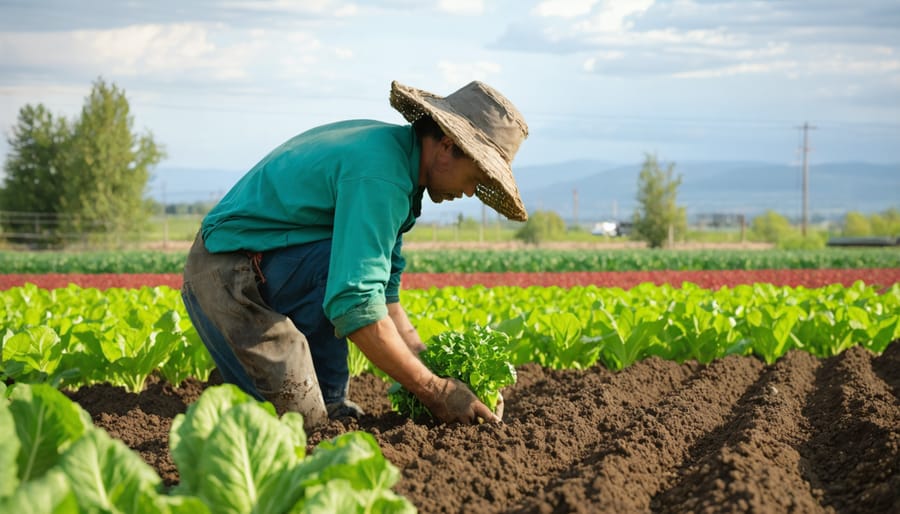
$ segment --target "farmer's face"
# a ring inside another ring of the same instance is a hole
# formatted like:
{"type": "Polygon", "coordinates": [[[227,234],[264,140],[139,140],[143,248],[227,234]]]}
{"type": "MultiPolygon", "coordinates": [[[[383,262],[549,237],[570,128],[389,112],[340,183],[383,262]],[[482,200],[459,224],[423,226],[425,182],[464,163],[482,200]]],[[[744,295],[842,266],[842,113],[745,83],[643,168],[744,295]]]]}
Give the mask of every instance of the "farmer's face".
{"type": "Polygon", "coordinates": [[[484,182],[486,178],[483,171],[478,167],[472,159],[467,156],[457,157],[453,155],[453,142],[446,135],[439,143],[433,159],[432,165],[426,175],[426,188],[431,199],[434,203],[439,203],[445,200],[449,201],[465,196],[470,197],[474,195],[477,185],[484,182]]]}

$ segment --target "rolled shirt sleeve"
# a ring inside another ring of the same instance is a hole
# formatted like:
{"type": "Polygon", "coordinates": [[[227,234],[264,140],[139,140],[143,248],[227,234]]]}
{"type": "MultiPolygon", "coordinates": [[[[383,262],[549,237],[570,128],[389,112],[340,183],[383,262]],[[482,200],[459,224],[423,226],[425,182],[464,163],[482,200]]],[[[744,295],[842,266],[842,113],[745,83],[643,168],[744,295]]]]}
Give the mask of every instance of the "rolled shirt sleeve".
{"type": "Polygon", "coordinates": [[[388,292],[395,298],[399,298],[399,277],[392,279],[393,273],[397,271],[394,261],[394,251],[399,251],[397,233],[409,214],[409,194],[395,183],[377,178],[351,178],[338,184],[335,211],[334,233],[324,305],[325,314],[334,323],[336,335],[340,338],[387,316],[388,292]]]}

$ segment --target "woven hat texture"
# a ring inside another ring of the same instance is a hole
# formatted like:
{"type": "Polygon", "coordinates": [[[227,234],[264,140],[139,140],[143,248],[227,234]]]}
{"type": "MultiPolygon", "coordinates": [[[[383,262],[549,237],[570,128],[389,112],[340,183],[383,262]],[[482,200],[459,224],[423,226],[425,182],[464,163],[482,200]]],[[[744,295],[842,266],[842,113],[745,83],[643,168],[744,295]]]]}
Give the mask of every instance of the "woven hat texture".
{"type": "Polygon", "coordinates": [[[406,86],[394,81],[391,87],[390,104],[402,114],[407,121],[413,122],[423,115],[429,114],[442,129],[487,175],[488,180],[476,186],[476,196],[484,203],[509,219],[519,221],[527,221],[528,215],[520,196],[511,168],[512,161],[521,144],[528,135],[528,127],[523,117],[513,104],[495,89],[479,81],[473,81],[450,95],[443,97],[418,89],[406,86]]]}

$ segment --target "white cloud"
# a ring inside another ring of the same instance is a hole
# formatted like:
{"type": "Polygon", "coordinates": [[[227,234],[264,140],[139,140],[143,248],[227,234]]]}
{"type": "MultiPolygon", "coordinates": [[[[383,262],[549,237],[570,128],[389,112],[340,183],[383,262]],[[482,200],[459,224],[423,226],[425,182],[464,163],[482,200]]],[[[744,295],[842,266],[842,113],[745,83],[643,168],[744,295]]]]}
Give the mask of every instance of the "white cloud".
{"type": "Polygon", "coordinates": [[[622,36],[632,39],[641,36],[645,33],[629,31],[633,26],[633,18],[641,15],[653,5],[654,0],[602,0],[598,3],[594,1],[583,1],[571,2],[560,0],[550,0],[540,4],[532,11],[536,16],[546,18],[561,18],[565,20],[561,22],[549,22],[541,28],[542,36],[550,42],[574,41],[576,46],[605,44],[606,38],[616,38],[612,43],[620,45],[622,36]]]}
{"type": "MultiPolygon", "coordinates": [[[[664,1],[536,0],[528,2],[473,0],[222,0],[131,2],[41,0],[0,6],[0,31],[0,55],[0,128],[11,125],[22,102],[43,102],[53,110],[76,114],[92,79],[100,75],[127,89],[141,125],[150,126],[168,146],[174,161],[226,166],[246,158],[246,154],[311,124],[355,116],[396,119],[383,96],[392,78],[445,95],[476,78],[502,87],[514,97],[536,128],[523,156],[538,162],[599,152],[595,138],[582,148],[572,139],[553,136],[556,124],[571,128],[571,118],[586,119],[585,126],[607,126],[594,121],[660,113],[673,119],[722,116],[737,119],[884,121],[896,129],[900,86],[900,49],[896,28],[900,12],[895,0],[859,0],[855,2],[784,0],[668,0],[664,1]],[[205,148],[190,138],[200,133],[214,134],[205,148]],[[234,125],[266,127],[248,136],[234,125]],[[401,53],[407,58],[383,60],[383,56],[401,53]]],[[[895,145],[871,153],[898,155],[895,145]]],[[[634,138],[651,143],[641,125],[634,138]]],[[[640,156],[640,144],[628,149],[640,156]]]]}
{"type": "Polygon", "coordinates": [[[460,15],[480,15],[484,13],[484,0],[440,0],[438,6],[439,11],[460,15]]]}
{"type": "Polygon", "coordinates": [[[539,3],[532,11],[536,16],[543,17],[549,17],[572,18],[582,16],[588,14],[597,0],[546,0],[539,3]]]}
{"type": "Polygon", "coordinates": [[[250,12],[269,12],[322,15],[347,16],[355,15],[359,10],[357,4],[331,0],[305,0],[301,1],[291,0],[239,0],[223,2],[221,7],[228,9],[233,9],[250,12]]]}
{"type": "Polygon", "coordinates": [[[350,4],[342,6],[334,11],[334,15],[338,17],[351,17],[360,14],[360,9],[357,5],[353,4],[350,4]]]}
{"type": "Polygon", "coordinates": [[[776,74],[785,78],[855,76],[876,73],[886,75],[899,73],[896,40],[883,25],[882,19],[897,15],[900,11],[885,10],[884,3],[870,2],[860,6],[867,14],[850,10],[837,3],[826,4],[814,9],[802,2],[790,3],[725,1],[712,3],[685,0],[657,3],[652,0],[544,0],[531,11],[533,25],[518,25],[501,39],[501,48],[585,54],[581,61],[581,71],[609,75],[654,75],[678,78],[716,78],[746,75],[776,74]]]}
{"type": "Polygon", "coordinates": [[[815,89],[813,93],[816,97],[828,100],[844,99],[853,98],[859,96],[863,89],[859,84],[850,84],[840,85],[831,85],[821,86],[815,89]]]}
{"type": "Polygon", "coordinates": [[[577,22],[574,27],[577,31],[585,33],[617,33],[625,31],[632,27],[633,23],[630,18],[644,13],[654,4],[654,0],[606,0],[601,3],[597,12],[585,20],[577,22]]]}
{"type": "Polygon", "coordinates": [[[797,69],[797,63],[790,61],[776,61],[778,62],[754,63],[740,63],[732,65],[721,66],[715,68],[672,73],[672,76],[676,78],[719,78],[740,75],[770,73],[778,71],[790,73],[797,69]]]}
{"type": "Polygon", "coordinates": [[[814,69],[826,73],[833,73],[838,74],[842,73],[861,74],[883,74],[900,72],[900,59],[887,57],[879,59],[870,54],[864,55],[859,55],[835,53],[830,55],[826,54],[821,56],[814,62],[806,66],[812,71],[814,69]]]}
{"type": "Polygon", "coordinates": [[[0,36],[0,63],[4,66],[19,66],[60,70],[93,74],[97,72],[128,76],[142,76],[200,71],[215,78],[231,78],[245,76],[245,67],[255,54],[258,44],[254,42],[240,43],[222,48],[213,42],[208,27],[190,24],[160,25],[150,24],[107,30],[86,30],[67,32],[29,33],[5,33],[0,36]]]}
{"type": "MultiPolygon", "coordinates": [[[[220,81],[252,78],[254,70],[281,62],[283,66],[306,69],[325,51],[320,41],[310,33],[295,31],[290,32],[255,29],[240,31],[230,30],[218,24],[208,25],[182,23],[171,25],[146,24],[106,30],[85,30],[66,32],[0,33],[0,66],[6,67],[61,71],[78,77],[99,75],[152,78],[167,81],[183,78],[206,78],[220,81]]],[[[338,56],[348,57],[348,50],[337,51],[338,56]]]]}
{"type": "Polygon", "coordinates": [[[606,51],[604,52],[597,52],[591,57],[585,60],[582,65],[582,69],[587,72],[594,72],[597,68],[598,61],[608,62],[621,60],[625,58],[627,54],[622,51],[606,51]]]}
{"type": "Polygon", "coordinates": [[[288,50],[280,53],[280,65],[275,74],[282,79],[300,78],[307,75],[309,71],[318,61],[318,51],[322,48],[322,44],[313,35],[302,33],[287,33],[275,45],[288,50]]]}
{"type": "Polygon", "coordinates": [[[461,63],[455,63],[447,61],[439,61],[438,68],[448,87],[454,90],[474,80],[480,80],[484,82],[490,82],[490,77],[499,74],[503,68],[499,64],[487,61],[480,61],[461,63]]]}
{"type": "Polygon", "coordinates": [[[597,57],[592,57],[585,60],[582,65],[582,70],[586,72],[591,73],[595,71],[597,62],[597,57]]]}
{"type": "MultiPolygon", "coordinates": [[[[747,48],[732,52],[714,48],[699,48],[703,53],[720,61],[719,65],[710,64],[707,68],[700,68],[673,73],[675,78],[715,78],[749,74],[779,74],[792,79],[803,77],[820,77],[889,76],[900,72],[900,59],[891,51],[880,52],[872,49],[838,45],[818,45],[814,47],[782,45],[772,45],[768,47],[755,49],[747,48]]],[[[839,86],[843,92],[848,91],[845,87],[839,86]]],[[[853,96],[844,93],[835,96],[853,96]]]]}

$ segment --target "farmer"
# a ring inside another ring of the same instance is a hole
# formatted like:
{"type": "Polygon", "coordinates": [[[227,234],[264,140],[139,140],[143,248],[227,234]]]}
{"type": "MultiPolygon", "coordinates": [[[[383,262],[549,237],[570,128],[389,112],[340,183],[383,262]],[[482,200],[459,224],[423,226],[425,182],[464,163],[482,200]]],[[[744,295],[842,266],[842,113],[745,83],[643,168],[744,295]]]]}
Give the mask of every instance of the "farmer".
{"type": "Polygon", "coordinates": [[[442,422],[500,421],[461,381],[436,376],[416,356],[425,347],[398,299],[405,262],[401,254],[402,234],[411,229],[420,213],[424,191],[435,203],[473,195],[511,220],[528,219],[509,165],[529,130],[520,113],[504,96],[484,83],[473,82],[446,97],[392,82],[389,102],[412,125],[397,125],[368,120],[343,121],[314,128],[292,138],[267,155],[242,177],[205,218],[186,262],[182,295],[189,315],[225,381],[236,385],[258,399],[272,402],[278,412],[301,412],[308,430],[332,418],[361,416],[362,410],[348,398],[348,337],[376,366],[418,397],[442,422]]]}

